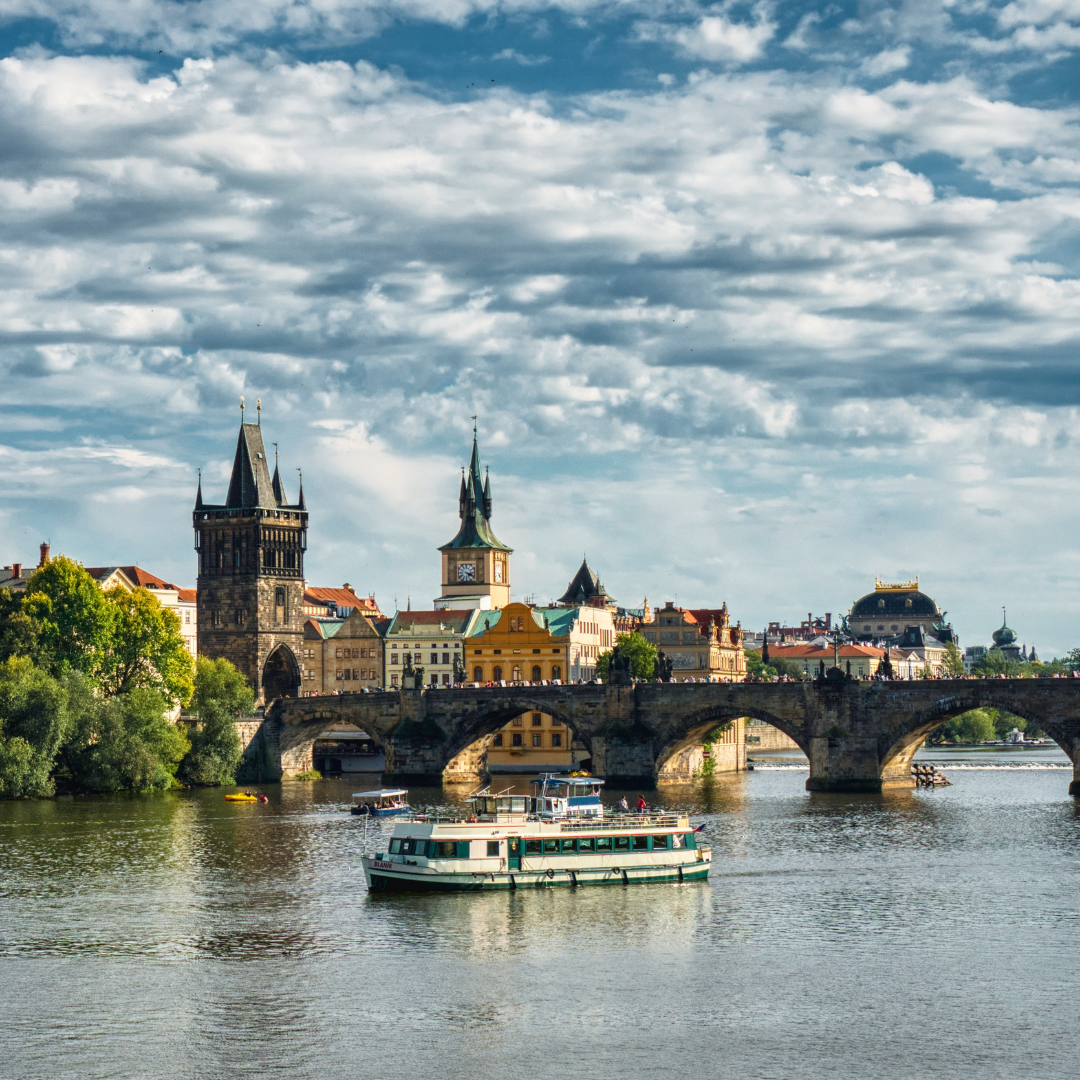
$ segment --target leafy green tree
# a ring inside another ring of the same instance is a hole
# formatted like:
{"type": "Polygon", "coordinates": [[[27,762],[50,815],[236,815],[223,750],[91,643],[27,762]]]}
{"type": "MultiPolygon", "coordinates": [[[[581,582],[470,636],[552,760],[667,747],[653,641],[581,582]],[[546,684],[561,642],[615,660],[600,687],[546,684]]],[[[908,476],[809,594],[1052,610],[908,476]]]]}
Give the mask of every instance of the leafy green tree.
{"type": "Polygon", "coordinates": [[[125,694],[135,689],[149,689],[159,692],[169,705],[186,704],[193,694],[194,662],[184,643],[180,630],[180,621],[176,614],[162,607],[158,599],[143,587],[130,591],[118,586],[105,591],[104,617],[107,627],[98,675],[100,684],[107,695],[125,694]]]}
{"type": "Polygon", "coordinates": [[[46,673],[36,668],[28,658],[10,658],[0,665],[0,798],[46,797],[54,794],[53,768],[57,753],[70,727],[67,697],[62,686],[46,673]]]}
{"type": "Polygon", "coordinates": [[[946,653],[943,664],[944,672],[947,676],[954,677],[959,677],[966,674],[966,670],[961,653],[955,642],[949,641],[946,646],[946,653]]]}
{"type": "Polygon", "coordinates": [[[62,750],[62,758],[68,768],[73,785],[80,790],[98,792],[126,791],[135,792],[162,790],[173,785],[177,768],[190,746],[181,727],[168,720],[166,700],[155,690],[139,688],[121,695],[103,697],[85,680],[71,679],[69,697],[74,715],[72,734],[62,750]]]}
{"type": "Polygon", "coordinates": [[[22,609],[35,623],[41,662],[54,676],[72,670],[94,675],[100,666],[107,643],[109,621],[105,612],[105,597],[101,588],[81,565],[61,555],[51,559],[33,573],[28,581],[22,609]]]}
{"type": "MultiPolygon", "coordinates": [[[[656,647],[650,643],[638,632],[617,634],[616,643],[622,655],[630,655],[631,675],[637,679],[653,679],[657,654],[656,647]]],[[[610,650],[598,656],[596,668],[597,674],[605,680],[609,677],[611,658],[614,652],[610,650]]]]}
{"type": "Polygon", "coordinates": [[[976,709],[956,716],[941,727],[936,734],[936,740],[969,743],[980,743],[995,740],[998,736],[996,724],[998,717],[997,709],[976,709]]]}
{"type": "Polygon", "coordinates": [[[180,765],[178,776],[184,783],[205,786],[233,783],[242,755],[241,745],[234,721],[240,716],[250,715],[254,706],[254,694],[246,679],[227,659],[213,661],[200,656],[196,664],[195,687],[191,705],[199,721],[189,732],[190,748],[180,765]]]}
{"type": "Polygon", "coordinates": [[[1003,675],[1007,677],[1028,677],[1033,674],[1031,665],[1025,662],[1008,658],[1004,654],[1000,649],[994,648],[989,650],[980,657],[973,666],[972,673],[977,675],[986,676],[1003,675]]]}
{"type": "Polygon", "coordinates": [[[22,595],[13,594],[10,589],[0,588],[0,661],[4,661],[12,657],[25,657],[35,660],[39,657],[40,650],[38,641],[39,629],[35,621],[24,609],[22,595]]]}

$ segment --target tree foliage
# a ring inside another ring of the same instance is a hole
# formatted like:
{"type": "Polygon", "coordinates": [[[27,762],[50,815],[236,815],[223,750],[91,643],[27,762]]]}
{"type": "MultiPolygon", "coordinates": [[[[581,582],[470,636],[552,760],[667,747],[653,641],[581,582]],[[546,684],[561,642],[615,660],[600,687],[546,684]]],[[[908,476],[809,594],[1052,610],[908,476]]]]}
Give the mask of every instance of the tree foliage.
{"type": "Polygon", "coordinates": [[[959,677],[966,674],[966,670],[961,653],[955,642],[949,641],[946,646],[946,654],[943,663],[944,672],[947,676],[954,677],[959,677]]]}
{"type": "Polygon", "coordinates": [[[763,663],[761,650],[746,650],[745,655],[748,674],[757,678],[769,678],[780,676],[801,680],[805,678],[805,672],[798,664],[784,658],[775,658],[771,657],[768,665],[763,663]]]}
{"type": "MultiPolygon", "coordinates": [[[[635,631],[631,633],[619,633],[616,638],[616,644],[621,654],[630,656],[631,676],[648,681],[654,677],[655,665],[657,654],[656,648],[639,633],[635,631]]],[[[598,676],[606,680],[609,676],[613,650],[608,650],[598,657],[596,667],[598,676]]]]}
{"type": "Polygon", "coordinates": [[[0,798],[42,797],[52,795],[55,789],[52,773],[56,755],[68,733],[70,722],[66,693],[57,680],[38,668],[27,658],[10,658],[0,665],[0,798]]]}
{"type": "Polygon", "coordinates": [[[70,670],[96,675],[106,648],[109,625],[104,591],[81,565],[61,555],[51,559],[34,571],[28,581],[21,608],[35,626],[38,662],[56,676],[70,670]]]}
{"type": "Polygon", "coordinates": [[[235,724],[236,718],[251,714],[254,704],[254,694],[246,679],[228,660],[199,658],[196,667],[194,695],[191,704],[199,722],[189,731],[190,748],[180,765],[179,776],[184,783],[205,786],[233,783],[242,756],[241,745],[235,724]]]}

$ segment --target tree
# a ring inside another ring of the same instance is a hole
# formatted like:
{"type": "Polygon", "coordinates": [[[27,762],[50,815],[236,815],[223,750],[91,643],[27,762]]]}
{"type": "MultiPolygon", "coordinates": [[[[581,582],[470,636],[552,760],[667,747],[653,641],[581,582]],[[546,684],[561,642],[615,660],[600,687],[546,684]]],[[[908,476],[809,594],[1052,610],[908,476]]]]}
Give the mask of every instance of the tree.
{"type": "Polygon", "coordinates": [[[81,565],[63,556],[57,556],[37,569],[29,578],[22,606],[24,611],[36,624],[40,661],[53,675],[60,675],[69,669],[95,675],[107,644],[108,622],[105,612],[105,596],[100,587],[81,565]]]}
{"type": "Polygon", "coordinates": [[[53,768],[57,753],[71,726],[65,691],[57,681],[36,667],[26,658],[11,658],[0,665],[0,798],[46,797],[54,794],[53,768]]]}
{"type": "Polygon", "coordinates": [[[980,743],[994,740],[998,737],[996,723],[998,716],[997,710],[989,709],[975,709],[957,716],[945,723],[938,731],[936,737],[942,740],[969,743],[980,743]]]}
{"type": "MultiPolygon", "coordinates": [[[[656,647],[650,643],[639,633],[635,631],[631,633],[621,633],[617,635],[616,642],[621,654],[630,658],[631,674],[635,678],[648,680],[653,678],[657,653],[656,647]]],[[[609,676],[612,650],[608,650],[598,657],[596,667],[597,675],[606,680],[609,676]]]]}
{"type": "Polygon", "coordinates": [[[241,744],[234,719],[251,713],[254,705],[254,694],[246,679],[227,659],[213,661],[200,656],[196,664],[195,689],[191,704],[199,720],[189,733],[190,748],[180,765],[178,775],[184,783],[206,786],[232,784],[242,756],[241,744]]]}
{"type": "Polygon", "coordinates": [[[166,716],[166,700],[155,690],[139,688],[118,696],[103,697],[84,679],[75,676],[69,679],[69,700],[74,716],[71,736],[63,748],[62,757],[70,773],[73,785],[80,790],[98,792],[124,791],[135,792],[162,790],[174,785],[177,767],[190,747],[184,732],[166,716]]]}
{"type": "Polygon", "coordinates": [[[194,664],[181,635],[179,617],[162,606],[157,598],[142,587],[130,592],[119,586],[106,590],[104,613],[107,629],[105,644],[99,667],[99,681],[105,693],[110,696],[127,693],[135,689],[149,689],[159,692],[169,705],[186,704],[192,696],[194,664]]]}
{"type": "Polygon", "coordinates": [[[955,642],[949,641],[946,646],[946,653],[943,664],[944,673],[951,677],[958,677],[963,676],[966,672],[962,656],[958,647],[955,642]]]}
{"type": "Polygon", "coordinates": [[[1007,658],[1000,649],[992,648],[982,655],[975,663],[972,668],[972,674],[984,676],[1004,675],[1008,677],[1026,677],[1032,674],[1031,665],[1021,661],[1007,658]]]}
{"type": "Polygon", "coordinates": [[[35,620],[23,609],[23,596],[14,594],[8,588],[0,588],[0,661],[5,661],[12,657],[26,657],[35,660],[39,654],[38,636],[39,630],[35,620]]]}

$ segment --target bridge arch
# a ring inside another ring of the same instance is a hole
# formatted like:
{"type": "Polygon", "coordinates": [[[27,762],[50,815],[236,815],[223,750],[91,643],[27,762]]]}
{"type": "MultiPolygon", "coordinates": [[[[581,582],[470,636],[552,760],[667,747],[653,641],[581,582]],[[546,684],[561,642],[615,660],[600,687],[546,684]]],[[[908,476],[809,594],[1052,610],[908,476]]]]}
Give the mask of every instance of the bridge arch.
{"type": "Polygon", "coordinates": [[[522,688],[520,693],[488,703],[465,714],[459,721],[445,748],[447,763],[443,770],[443,779],[448,782],[473,782],[484,773],[484,762],[487,752],[499,730],[517,716],[527,712],[543,712],[560,722],[568,733],[568,739],[579,738],[591,749],[591,741],[587,733],[578,732],[568,712],[561,709],[558,703],[544,697],[528,695],[528,688],[522,688]]]}
{"type": "MultiPolygon", "coordinates": [[[[794,740],[806,754],[807,748],[803,725],[790,723],[762,709],[716,705],[711,707],[688,714],[677,732],[659,747],[656,756],[656,777],[658,782],[681,782],[691,778],[691,771],[688,766],[694,750],[711,731],[724,724],[743,718],[753,718],[773,726],[794,740]]],[[[745,752],[741,752],[740,761],[745,762],[745,752]]]]}
{"type": "Polygon", "coordinates": [[[300,666],[292,650],[288,645],[281,643],[271,650],[264,663],[260,681],[264,701],[269,704],[279,698],[298,696],[301,684],[301,675],[300,666]]]}
{"type": "Polygon", "coordinates": [[[1061,748],[1075,765],[1076,759],[1073,743],[1063,725],[1030,706],[1022,696],[1011,693],[1006,689],[999,691],[984,688],[982,684],[971,681],[971,689],[962,694],[943,697],[915,715],[912,727],[910,721],[903,732],[891,732],[882,740],[881,773],[884,786],[909,785],[911,781],[911,763],[915,754],[935,730],[955,717],[979,708],[991,708],[1018,716],[1045,731],[1061,748]]]}

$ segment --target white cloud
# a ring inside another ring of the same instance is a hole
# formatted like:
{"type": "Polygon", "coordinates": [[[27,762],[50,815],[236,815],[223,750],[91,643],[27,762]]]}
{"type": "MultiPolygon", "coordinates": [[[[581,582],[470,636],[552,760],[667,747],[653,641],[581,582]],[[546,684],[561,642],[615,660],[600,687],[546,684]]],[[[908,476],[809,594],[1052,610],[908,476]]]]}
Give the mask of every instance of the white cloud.
{"type": "Polygon", "coordinates": [[[776,23],[769,18],[767,9],[759,4],[755,10],[755,22],[731,21],[723,13],[704,16],[691,26],[663,23],[654,21],[638,23],[637,32],[641,40],[664,41],[673,45],[682,53],[691,58],[734,65],[746,64],[759,58],[776,31],[776,23]]]}
{"type": "Polygon", "coordinates": [[[910,46],[905,45],[883,51],[862,61],[860,68],[864,73],[872,77],[881,77],[894,73],[907,67],[910,62],[910,46]]]}

